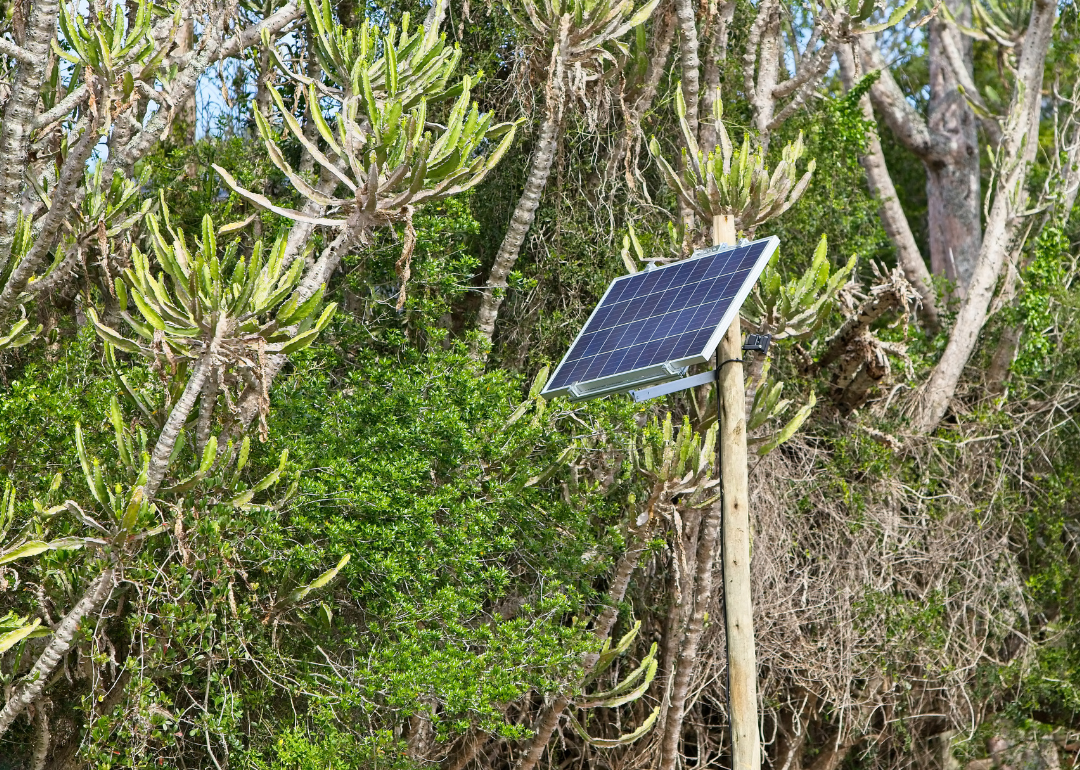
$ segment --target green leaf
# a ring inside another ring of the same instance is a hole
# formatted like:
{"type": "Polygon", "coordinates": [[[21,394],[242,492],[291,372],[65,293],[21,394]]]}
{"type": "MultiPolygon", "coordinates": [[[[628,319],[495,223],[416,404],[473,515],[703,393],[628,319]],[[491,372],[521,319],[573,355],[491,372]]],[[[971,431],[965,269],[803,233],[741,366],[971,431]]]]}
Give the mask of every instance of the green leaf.
{"type": "Polygon", "coordinates": [[[335,567],[325,572],[316,579],[307,585],[293,591],[289,596],[287,600],[289,604],[294,604],[301,601],[314,591],[326,586],[337,576],[340,571],[350,560],[350,555],[346,554],[339,561],[335,567]]]}
{"type": "Polygon", "coordinates": [[[41,622],[40,618],[35,618],[33,622],[12,631],[0,635],[0,653],[5,652],[16,644],[25,639],[39,634],[36,632],[43,630],[48,633],[46,629],[39,629],[41,622]]]}
{"type": "Polygon", "coordinates": [[[13,548],[0,552],[0,564],[4,564],[53,550],[71,550],[80,548],[85,545],[85,539],[76,537],[69,537],[48,542],[37,540],[27,541],[13,548]]]}

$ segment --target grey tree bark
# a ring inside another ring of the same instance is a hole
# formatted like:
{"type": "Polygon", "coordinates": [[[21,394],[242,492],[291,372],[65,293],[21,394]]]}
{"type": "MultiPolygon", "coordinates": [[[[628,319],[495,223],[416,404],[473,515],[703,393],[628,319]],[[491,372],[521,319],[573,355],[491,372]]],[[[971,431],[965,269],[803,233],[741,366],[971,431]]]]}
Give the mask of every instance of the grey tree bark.
{"type": "Polygon", "coordinates": [[[1036,0],[1021,45],[1017,69],[1018,77],[1000,150],[1002,164],[977,263],[946,348],[925,386],[917,405],[913,422],[916,431],[931,432],[942,419],[955,392],[963,371],[976,347],[998,279],[1020,227],[1026,202],[1025,183],[1038,143],[1026,139],[1037,135],[1042,85],[1046,56],[1051,43],[1056,7],[1052,0],[1036,0]]]}
{"type": "Polygon", "coordinates": [[[536,146],[523,193],[517,204],[507,231],[496,255],[482,298],[478,321],[478,329],[483,338],[491,343],[499,311],[503,302],[507,279],[515,264],[533,222],[549,177],[557,148],[559,128],[565,97],[565,70],[569,49],[569,31],[571,16],[567,14],[562,17],[559,40],[553,47],[545,100],[545,116],[537,136],[536,146]]]}
{"type": "MultiPolygon", "coordinates": [[[[981,213],[980,158],[976,118],[970,105],[958,87],[960,80],[949,63],[943,36],[949,33],[943,22],[933,20],[930,29],[930,97],[927,119],[918,113],[908,100],[891,74],[874,40],[868,35],[859,38],[859,50],[864,66],[882,72],[870,91],[873,103],[900,142],[922,160],[927,172],[931,268],[934,273],[945,276],[956,283],[956,297],[963,298],[976,265],[982,238],[981,213]]],[[[965,69],[965,80],[970,79],[971,43],[960,42],[959,46],[965,69]]],[[[961,8],[953,11],[962,17],[969,12],[961,8]]]]}
{"type": "Polygon", "coordinates": [[[695,13],[695,3],[691,0],[674,0],[680,35],[679,44],[681,62],[682,84],[686,107],[686,119],[692,135],[698,136],[698,110],[700,87],[700,70],[699,45],[695,13]]]}
{"type": "Polygon", "coordinates": [[[30,22],[23,47],[29,60],[20,64],[4,112],[0,136],[0,276],[7,272],[21,203],[21,193],[32,126],[40,97],[40,92],[49,63],[49,44],[56,30],[59,5],[58,0],[36,0],[29,15],[30,22]]]}
{"type": "MultiPolygon", "coordinates": [[[[920,295],[921,302],[920,315],[928,332],[936,333],[941,327],[936,295],[929,272],[898,198],[877,133],[872,131],[868,136],[866,153],[860,159],[866,173],[869,186],[880,202],[879,214],[883,227],[897,250],[898,260],[908,280],[920,295]]],[[[850,44],[838,49],[837,56],[845,89],[853,87],[858,76],[853,50],[850,44]]],[[[868,95],[864,95],[859,102],[865,120],[874,121],[873,109],[868,95]]]]}
{"type": "Polygon", "coordinates": [[[96,577],[73,608],[62,620],[37,661],[0,711],[0,736],[4,735],[11,726],[15,718],[40,697],[50,676],[70,649],[78,630],[84,619],[98,612],[107,600],[112,590],[115,576],[115,568],[109,567],[96,577]]]}
{"type": "MultiPolygon", "coordinates": [[[[981,208],[980,155],[976,117],[968,101],[958,88],[959,81],[948,61],[943,40],[949,33],[942,21],[936,19],[930,22],[929,47],[930,94],[928,108],[928,127],[948,149],[947,156],[926,158],[930,257],[933,271],[955,283],[957,297],[963,297],[975,268],[981,243],[981,208]]],[[[961,42],[962,65],[970,75],[972,42],[966,36],[961,42]]]]}

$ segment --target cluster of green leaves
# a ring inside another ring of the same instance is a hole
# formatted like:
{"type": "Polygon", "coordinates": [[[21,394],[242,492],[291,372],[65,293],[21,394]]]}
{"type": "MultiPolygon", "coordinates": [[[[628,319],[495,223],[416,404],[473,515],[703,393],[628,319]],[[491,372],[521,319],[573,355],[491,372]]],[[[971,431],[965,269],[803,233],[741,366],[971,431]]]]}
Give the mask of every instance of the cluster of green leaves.
{"type": "Polygon", "coordinates": [[[1013,371],[1024,375],[1037,376],[1046,372],[1048,360],[1052,357],[1059,317],[1059,310],[1062,300],[1068,302],[1064,280],[1068,271],[1072,248],[1066,235],[1059,227],[1048,227],[1043,230],[1033,245],[1030,262],[1021,272],[1022,287],[1014,304],[1006,310],[1004,322],[1014,326],[1022,325],[1024,332],[1020,348],[1013,364],[1013,371]]]}
{"type": "Polygon", "coordinates": [[[583,498],[570,507],[557,495],[557,482],[527,485],[526,480],[539,476],[571,446],[572,436],[552,428],[564,416],[552,411],[535,420],[520,418],[504,429],[518,390],[517,381],[499,372],[480,374],[461,349],[444,352],[437,345],[426,355],[404,347],[395,354],[360,353],[341,374],[309,374],[292,380],[277,394],[271,432],[313,471],[300,484],[301,504],[292,511],[286,527],[272,527],[263,540],[287,547],[289,539],[305,543],[277,566],[304,572],[325,558],[324,553],[352,552],[349,610],[337,645],[370,651],[363,682],[353,682],[355,708],[374,700],[407,714],[435,695],[443,704],[443,729],[464,727],[472,716],[491,728],[499,723],[498,707],[532,686],[544,692],[576,665],[582,629],[562,623],[567,614],[583,613],[591,598],[591,582],[607,562],[583,558],[587,550],[610,548],[595,535],[621,519],[617,501],[583,498]],[[491,608],[510,594],[521,602],[505,619],[491,608]],[[302,407],[330,391],[336,394],[317,411],[302,407]]]}

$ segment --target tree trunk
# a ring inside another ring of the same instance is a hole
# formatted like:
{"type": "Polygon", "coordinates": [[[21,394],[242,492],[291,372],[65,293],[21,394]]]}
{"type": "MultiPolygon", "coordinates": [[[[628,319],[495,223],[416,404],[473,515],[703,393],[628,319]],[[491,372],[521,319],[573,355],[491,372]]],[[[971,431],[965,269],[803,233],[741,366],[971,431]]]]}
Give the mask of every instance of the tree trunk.
{"type": "Polygon", "coordinates": [[[0,278],[7,272],[22,198],[21,193],[33,120],[40,97],[40,90],[48,67],[50,42],[56,30],[59,4],[58,0],[36,0],[29,15],[31,21],[23,47],[35,63],[31,64],[20,64],[4,111],[2,128],[0,128],[0,278]]]}
{"type": "Polygon", "coordinates": [[[71,149],[63,164],[57,184],[51,191],[52,205],[48,212],[36,222],[40,227],[35,242],[22,260],[13,268],[0,294],[0,321],[10,315],[34,274],[52,250],[58,235],[65,224],[72,204],[81,200],[84,194],[80,194],[79,187],[84,178],[86,163],[99,139],[96,121],[90,121],[85,128],[85,133],[71,149]]]}
{"type": "Polygon", "coordinates": [[[699,73],[700,67],[698,38],[695,14],[695,3],[691,0],[674,0],[680,35],[679,43],[681,60],[682,86],[686,108],[686,118],[691,134],[696,137],[698,133],[698,107],[700,94],[699,73]]]}
{"type": "Polygon", "coordinates": [[[558,133],[565,93],[565,66],[568,53],[570,15],[563,15],[559,39],[552,51],[550,75],[546,95],[546,112],[537,138],[536,147],[524,191],[516,207],[509,227],[495,259],[481,302],[478,325],[481,336],[491,343],[508,276],[514,267],[527,234],[532,224],[551,170],[558,143],[558,133]]]}
{"type": "MultiPolygon", "coordinates": [[[[187,146],[193,145],[196,137],[197,113],[196,96],[193,90],[189,96],[180,102],[177,111],[172,127],[174,141],[187,146]]],[[[194,22],[190,18],[182,22],[175,38],[176,54],[181,55],[191,52],[194,47],[194,22]]]]}
{"type": "Polygon", "coordinates": [[[1036,0],[1028,27],[1021,44],[1017,81],[1009,113],[1009,120],[1001,148],[1004,172],[999,179],[977,264],[946,349],[927,382],[916,409],[914,428],[921,432],[931,432],[944,416],[965,368],[976,346],[998,278],[1018,232],[1025,200],[1024,188],[1038,142],[1025,139],[1037,136],[1043,74],[1047,52],[1051,43],[1056,7],[1050,0],[1036,0]]]}
{"type": "MultiPolygon", "coordinates": [[[[968,101],[958,88],[958,80],[943,50],[943,36],[948,33],[942,21],[936,19],[930,23],[929,51],[930,97],[928,108],[928,127],[950,151],[947,158],[932,158],[926,161],[930,252],[932,271],[956,283],[956,296],[962,299],[976,266],[981,242],[981,213],[980,156],[976,117],[968,101]]],[[[960,46],[963,63],[970,73],[971,41],[965,37],[960,46]]]]}
{"type": "Polygon", "coordinates": [[[779,81],[779,70],[782,53],[780,44],[782,15],[780,3],[775,0],[763,0],[759,5],[757,17],[751,30],[751,38],[744,60],[749,63],[750,69],[747,78],[752,85],[750,102],[753,109],[753,121],[758,134],[757,141],[763,152],[767,152],[776,105],[774,92],[779,81]],[[757,65],[756,83],[753,79],[755,61],[757,65]]]}

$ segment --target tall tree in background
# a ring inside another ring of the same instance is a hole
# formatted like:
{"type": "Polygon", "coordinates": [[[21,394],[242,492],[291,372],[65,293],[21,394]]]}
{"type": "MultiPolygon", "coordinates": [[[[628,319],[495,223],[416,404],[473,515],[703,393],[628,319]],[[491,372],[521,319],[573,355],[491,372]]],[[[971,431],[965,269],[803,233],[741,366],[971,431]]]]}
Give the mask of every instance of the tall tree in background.
{"type": "Polygon", "coordinates": [[[529,173],[522,193],[496,256],[482,296],[478,320],[480,335],[490,343],[507,286],[507,279],[513,269],[537,211],[558,149],[559,133],[568,99],[568,91],[586,87],[584,80],[595,78],[614,57],[608,49],[612,43],[647,20],[660,0],[650,0],[635,10],[634,0],[619,0],[616,4],[606,0],[575,0],[564,8],[560,3],[535,3],[531,0],[522,0],[525,15],[519,19],[519,25],[532,38],[531,46],[550,51],[545,92],[543,117],[536,138],[529,173]]]}

